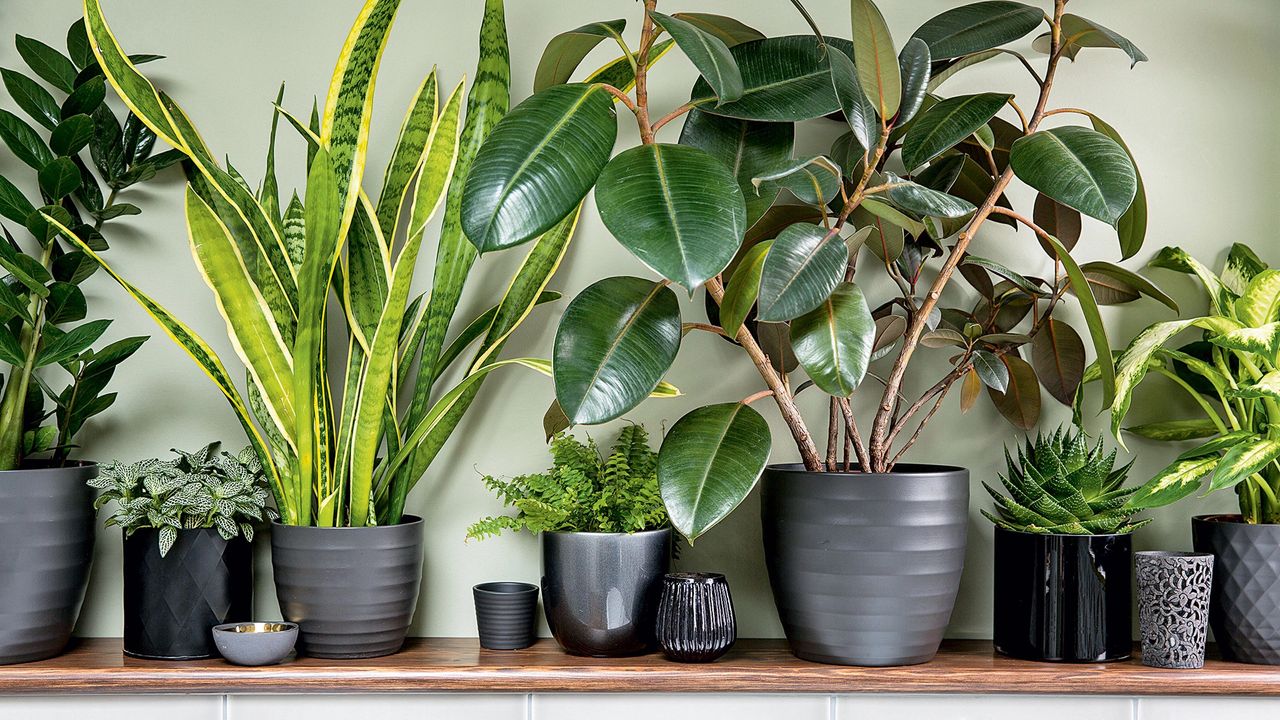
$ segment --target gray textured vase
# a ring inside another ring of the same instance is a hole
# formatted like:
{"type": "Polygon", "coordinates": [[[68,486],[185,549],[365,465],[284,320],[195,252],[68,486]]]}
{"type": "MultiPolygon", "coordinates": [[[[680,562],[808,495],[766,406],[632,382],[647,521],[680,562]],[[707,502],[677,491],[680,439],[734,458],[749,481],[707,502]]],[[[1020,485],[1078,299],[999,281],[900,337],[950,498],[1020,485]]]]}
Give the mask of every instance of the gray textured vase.
{"type": "Polygon", "coordinates": [[[36,468],[0,472],[0,664],[27,662],[56,656],[66,649],[82,602],[92,560],[94,537],[93,491],[85,482],[97,476],[97,465],[86,463],[62,468],[36,468]]]}
{"type": "Polygon", "coordinates": [[[1151,667],[1177,669],[1196,669],[1204,666],[1214,558],[1211,554],[1156,551],[1135,552],[1135,574],[1138,592],[1139,621],[1143,664],[1151,667]]]}
{"type": "Polygon", "coordinates": [[[1242,522],[1239,515],[1209,515],[1193,517],[1192,522],[1193,547],[1196,551],[1214,554],[1213,585],[1210,607],[1210,624],[1221,652],[1226,659],[1248,663],[1280,665],[1280,525],[1270,524],[1253,525],[1242,522]]]}
{"type": "Polygon", "coordinates": [[[655,625],[664,574],[668,571],[671,548],[671,530],[667,528],[634,533],[594,533],[542,532],[542,589],[544,610],[551,632],[563,649],[572,654],[596,657],[616,657],[640,654],[656,649],[655,625]]]}
{"type": "Polygon", "coordinates": [[[298,653],[314,657],[344,659],[377,657],[395,653],[402,647],[415,609],[420,588],[423,554],[423,521],[407,514],[400,525],[351,528],[303,527],[272,523],[272,564],[279,605],[284,618],[299,625],[298,653]]]}
{"type": "Polygon", "coordinates": [[[814,473],[795,463],[768,467],[763,477],[761,508],[765,557],[777,610],[792,651],[801,659],[834,664],[869,666],[909,665],[927,662],[935,656],[954,605],[964,561],[968,517],[969,471],[957,467],[899,464],[893,473],[814,473]]]}

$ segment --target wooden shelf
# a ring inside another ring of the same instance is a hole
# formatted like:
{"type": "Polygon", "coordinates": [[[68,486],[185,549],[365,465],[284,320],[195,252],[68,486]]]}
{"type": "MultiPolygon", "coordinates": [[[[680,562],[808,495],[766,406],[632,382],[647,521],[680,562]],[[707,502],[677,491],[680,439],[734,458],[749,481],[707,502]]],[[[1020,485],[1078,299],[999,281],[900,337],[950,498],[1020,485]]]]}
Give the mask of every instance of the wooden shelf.
{"type": "Polygon", "coordinates": [[[205,693],[339,693],[395,691],[570,692],[1020,693],[1114,695],[1280,695],[1280,669],[1210,660],[1202,670],[1160,670],[1143,667],[1137,660],[1105,664],[1055,664],[1024,662],[995,656],[988,641],[948,641],[933,663],[899,668],[858,668],[815,664],[795,659],[781,640],[743,640],[721,661],[706,666],[669,663],[658,654],[625,659],[596,659],[567,656],[549,639],[526,650],[510,652],[481,650],[474,638],[412,638],[400,654],[371,660],[335,661],[304,658],[267,668],[234,667],[219,659],[190,662],[149,661],[123,657],[119,638],[83,639],[65,656],[37,663],[0,667],[0,694],[84,693],[89,694],[205,693]]]}

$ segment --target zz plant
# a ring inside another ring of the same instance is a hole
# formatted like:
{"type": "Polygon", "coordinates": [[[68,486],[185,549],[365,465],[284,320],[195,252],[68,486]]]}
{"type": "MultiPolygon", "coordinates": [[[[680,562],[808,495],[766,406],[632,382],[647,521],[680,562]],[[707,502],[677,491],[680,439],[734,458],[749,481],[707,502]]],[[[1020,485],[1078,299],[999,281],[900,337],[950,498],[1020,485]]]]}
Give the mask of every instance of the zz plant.
{"type": "Polygon", "coordinates": [[[891,471],[957,383],[966,410],[985,387],[1000,412],[1018,427],[1031,428],[1039,417],[1041,385],[1069,405],[1085,368],[1085,343],[1057,311],[1072,294],[1087,325],[1108,399],[1114,384],[1109,347],[1097,305],[1149,296],[1172,303],[1148,281],[1110,262],[1076,263],[1071,254],[1085,214],[1117,229],[1121,257],[1136,254],[1145,235],[1146,205],[1138,173],[1116,130],[1090,112],[1051,104],[1051,91],[1063,61],[1088,48],[1118,48],[1135,64],[1147,58],[1130,41],[1094,21],[1066,12],[1066,0],[1056,0],[1050,10],[1002,0],[960,6],[931,19],[898,46],[872,0],[851,0],[851,38],[824,35],[798,3],[814,34],[772,38],[731,18],[697,13],[663,14],[656,0],[645,0],[636,50],[624,40],[625,21],[597,22],[557,36],[549,43],[536,74],[535,93],[498,124],[466,180],[461,217],[467,236],[482,254],[530,241],[576,213],[589,190],[610,233],[657,277],[608,277],[584,289],[565,310],[555,341],[553,371],[558,406],[547,415],[570,424],[596,424],[621,416],[652,392],[674,361],[687,330],[707,331],[735,340],[760,374],[764,389],[749,398],[697,408],[673,425],[660,450],[659,475],[674,525],[692,540],[724,517],[748,494],[768,459],[770,429],[751,403],[768,397],[776,405],[809,471],[891,471]],[[1022,274],[988,258],[978,231],[989,222],[1030,229],[1053,266],[1049,277],[1022,274]],[[1011,58],[1038,88],[1028,100],[1005,90],[945,97],[940,89],[953,75],[993,58],[1011,58]],[[651,69],[672,41],[701,73],[689,101],[665,113],[650,105],[651,69]],[[599,75],[570,83],[584,55],[606,38],[617,41],[635,84],[611,84],[599,75]],[[798,154],[794,142],[796,123],[835,115],[849,126],[826,155],[798,154]],[[913,398],[905,382],[908,365],[922,345],[948,351],[952,369],[913,398]],[[796,395],[812,385],[829,396],[825,454],[797,406],[796,395]],[[674,285],[709,295],[712,323],[683,322],[674,285]],[[868,376],[876,378],[875,415],[865,434],[857,426],[850,398],[868,376]],[[641,144],[614,154],[619,104],[636,120],[641,144]],[[1005,192],[1016,180],[1040,191],[1031,213],[1014,211],[1005,192]],[[1038,32],[1033,45],[1048,55],[1041,68],[1006,45],[1038,32]],[[895,293],[874,301],[863,291],[869,274],[888,276],[895,293]],[[978,296],[944,292],[959,273],[978,296]],[[665,127],[683,119],[678,144],[659,140],[665,127]],[[871,362],[883,356],[888,367],[872,373],[871,362]]]}
{"type": "MultiPolygon", "coordinates": [[[[81,19],[71,26],[66,37],[66,53],[31,37],[16,36],[17,52],[34,76],[18,70],[0,68],[0,77],[15,106],[30,120],[0,108],[0,138],[15,158],[29,169],[30,177],[0,176],[0,216],[9,221],[0,240],[0,265],[8,274],[0,284],[0,361],[9,366],[0,400],[0,470],[14,470],[33,460],[64,466],[86,421],[111,407],[117,394],[104,392],[118,364],[133,354],[147,338],[131,337],[92,349],[112,322],[106,319],[84,322],[89,308],[80,285],[98,269],[87,253],[60,237],[55,225],[72,228],[94,252],[106,251],[108,226],[119,218],[139,214],[140,208],[121,199],[121,195],[181,158],[170,151],[153,155],[156,136],[130,112],[122,122],[106,103],[107,88],[81,19]]],[[[138,64],[159,58],[153,55],[134,56],[138,64]]]]}
{"type": "MultiPolygon", "coordinates": [[[[308,144],[308,172],[303,192],[282,205],[271,143],[264,179],[255,192],[230,165],[222,166],[177,103],[147,80],[113,37],[98,0],[84,0],[92,48],[110,82],[148,128],[185,157],[189,183],[185,201],[190,245],[246,372],[243,389],[206,342],[132,283],[102,265],[199,364],[229,401],[265,471],[284,524],[357,527],[399,523],[407,496],[457,425],[491,370],[514,363],[549,372],[547,364],[528,359],[498,360],[507,339],[538,303],[556,298],[544,290],[567,246],[576,218],[564,217],[540,235],[494,306],[461,326],[450,344],[444,343],[477,253],[465,239],[458,214],[462,188],[479,145],[508,107],[509,68],[502,0],[487,0],[480,36],[480,63],[463,112],[463,86],[442,97],[434,70],[414,94],[377,194],[367,194],[363,186],[375,78],[400,0],[368,0],[362,7],[339,57],[324,106],[306,123],[278,110],[308,144]],[[411,297],[411,288],[431,218],[442,204],[445,210],[435,249],[434,283],[430,293],[411,297]],[[477,343],[460,380],[449,386],[443,374],[477,343]],[[339,319],[327,316],[331,301],[342,310],[339,319]],[[331,367],[328,358],[345,357],[345,366],[331,367]]],[[[80,234],[65,226],[59,229],[93,259],[103,263],[80,234]]]]}

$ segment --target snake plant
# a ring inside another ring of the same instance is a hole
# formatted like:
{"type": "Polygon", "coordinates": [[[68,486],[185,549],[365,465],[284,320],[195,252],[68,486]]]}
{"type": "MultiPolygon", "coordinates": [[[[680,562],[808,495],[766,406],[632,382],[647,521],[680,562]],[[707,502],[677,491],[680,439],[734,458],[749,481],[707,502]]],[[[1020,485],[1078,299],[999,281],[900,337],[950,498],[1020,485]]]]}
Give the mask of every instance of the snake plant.
{"type": "Polygon", "coordinates": [[[283,522],[296,525],[357,526],[394,524],[401,519],[406,498],[462,418],[489,371],[512,363],[548,372],[548,364],[531,359],[498,360],[506,340],[537,304],[557,297],[544,291],[568,245],[577,217],[567,217],[539,236],[495,305],[463,325],[450,345],[444,343],[476,254],[457,221],[460,192],[480,143],[508,108],[510,76],[502,0],[486,0],[481,30],[479,67],[463,108],[463,85],[442,97],[434,69],[419,86],[402,124],[377,195],[366,194],[364,184],[375,78],[400,0],[367,0],[361,9],[341,51],[323,107],[307,124],[280,109],[274,119],[264,179],[255,193],[231,166],[220,164],[180,105],[143,76],[112,34],[98,0],[85,0],[84,8],[93,50],[109,81],[142,122],[185,157],[188,176],[185,204],[191,249],[245,370],[243,389],[205,341],[131,282],[112,271],[71,228],[59,228],[119,282],[203,369],[228,400],[264,468],[283,522]],[[308,144],[308,169],[303,193],[282,204],[274,164],[275,129],[282,116],[308,144]],[[443,222],[437,238],[432,292],[412,298],[410,290],[430,219],[443,204],[443,222]],[[478,343],[455,385],[443,382],[447,369],[478,343]],[[326,314],[331,301],[341,308],[341,326],[326,314]],[[343,354],[346,367],[331,367],[328,358],[343,354]]]}
{"type": "Polygon", "coordinates": [[[1138,489],[1124,487],[1130,464],[1115,469],[1116,451],[1106,453],[1101,439],[1091,446],[1083,430],[1061,427],[1052,434],[1038,433],[1034,442],[1028,437],[1023,446],[1018,448],[1016,462],[1005,449],[1007,472],[999,478],[1009,495],[1002,494],[984,482],[984,487],[996,503],[997,515],[981,510],[983,515],[1002,528],[1018,532],[1086,535],[1095,534],[1122,534],[1131,532],[1150,521],[1132,522],[1131,517],[1137,511],[1127,506],[1127,499],[1138,489]]]}

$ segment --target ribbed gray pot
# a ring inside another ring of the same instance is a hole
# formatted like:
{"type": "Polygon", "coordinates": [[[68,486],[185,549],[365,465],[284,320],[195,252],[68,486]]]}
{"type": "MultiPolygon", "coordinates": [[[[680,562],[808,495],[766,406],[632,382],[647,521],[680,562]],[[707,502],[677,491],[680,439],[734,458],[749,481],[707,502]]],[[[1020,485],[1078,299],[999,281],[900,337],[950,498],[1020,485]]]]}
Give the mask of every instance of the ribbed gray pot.
{"type": "Polygon", "coordinates": [[[814,473],[795,463],[767,467],[762,482],[762,520],[765,557],[776,606],[792,651],[802,659],[823,663],[865,666],[889,666],[925,663],[935,656],[952,611],[963,567],[968,516],[969,472],[959,467],[899,464],[892,473],[814,473]]]}
{"type": "Polygon", "coordinates": [[[541,536],[543,568],[542,587],[544,611],[552,634],[564,650],[572,654],[596,657],[618,657],[645,653],[657,648],[655,628],[663,577],[668,572],[671,549],[671,529],[663,529],[633,533],[544,532],[541,536]]]}
{"type": "Polygon", "coordinates": [[[54,657],[62,652],[70,639],[84,594],[93,555],[94,535],[93,490],[85,484],[97,475],[97,464],[84,463],[61,468],[36,468],[0,472],[0,664],[28,662],[54,657]]]}
{"type": "Polygon", "coordinates": [[[314,657],[344,659],[377,657],[395,653],[402,647],[418,601],[423,557],[423,523],[421,518],[406,515],[402,523],[390,526],[347,528],[303,527],[272,523],[272,564],[279,605],[284,618],[299,625],[298,653],[314,657]]]}
{"type": "Polygon", "coordinates": [[[1191,519],[1194,551],[1214,554],[1214,561],[1209,621],[1223,658],[1246,663],[1280,665],[1280,524],[1245,524],[1239,515],[1206,515],[1191,519]]]}

